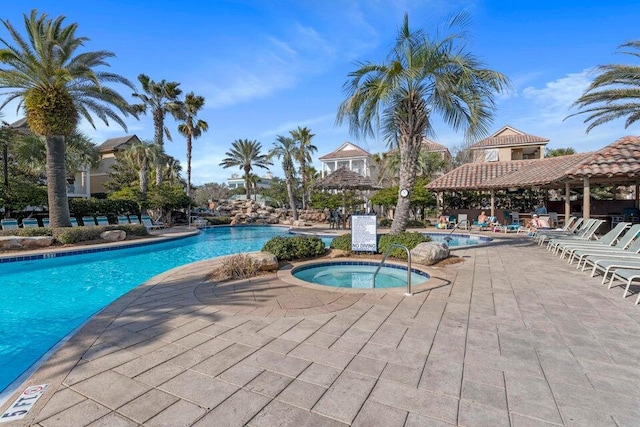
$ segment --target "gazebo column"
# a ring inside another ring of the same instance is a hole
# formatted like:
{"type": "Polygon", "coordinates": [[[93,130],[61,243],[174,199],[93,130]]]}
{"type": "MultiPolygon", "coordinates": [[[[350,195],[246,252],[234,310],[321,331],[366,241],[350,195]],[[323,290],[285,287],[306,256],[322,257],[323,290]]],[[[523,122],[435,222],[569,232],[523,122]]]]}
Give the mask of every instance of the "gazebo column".
{"type": "Polygon", "coordinates": [[[590,177],[586,176],[583,179],[583,190],[584,188],[583,197],[583,217],[585,220],[590,218],[590,189],[589,178],[590,177]]]}
{"type": "Polygon", "coordinates": [[[640,182],[636,182],[635,187],[635,204],[637,208],[640,208],[640,196],[639,192],[640,188],[640,182]]]}
{"type": "Polygon", "coordinates": [[[436,195],[436,210],[438,215],[440,215],[445,212],[444,211],[442,208],[444,206],[442,206],[440,198],[442,193],[440,192],[436,192],[435,197],[436,195]]]}
{"type": "Polygon", "coordinates": [[[495,216],[495,191],[496,190],[492,189],[490,191],[490,208],[491,216],[495,216]]]}
{"type": "Polygon", "coordinates": [[[565,225],[569,220],[571,211],[570,200],[570,186],[569,182],[565,182],[565,194],[564,213],[564,217],[565,225]]]}

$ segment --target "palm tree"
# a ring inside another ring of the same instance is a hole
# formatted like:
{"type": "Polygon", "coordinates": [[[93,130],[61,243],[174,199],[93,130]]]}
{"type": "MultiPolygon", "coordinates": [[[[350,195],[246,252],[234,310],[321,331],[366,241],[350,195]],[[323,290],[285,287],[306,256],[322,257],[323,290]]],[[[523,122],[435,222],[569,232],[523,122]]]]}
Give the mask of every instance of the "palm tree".
{"type": "Polygon", "coordinates": [[[317,152],[317,147],[311,144],[311,140],[315,135],[306,127],[299,127],[295,130],[290,131],[291,136],[299,145],[299,149],[295,158],[298,162],[300,166],[299,171],[300,171],[302,190],[302,206],[303,210],[307,208],[308,194],[307,195],[308,185],[308,177],[306,173],[306,165],[312,161],[311,154],[317,152]]]}
{"type": "MultiPolygon", "coordinates": [[[[170,142],[172,139],[169,129],[163,124],[167,113],[171,113],[176,118],[178,118],[183,107],[183,102],[178,99],[182,92],[178,87],[180,83],[174,82],[168,82],[164,79],[159,82],[152,81],[146,74],[140,74],[138,78],[144,93],[134,93],[133,96],[140,99],[141,103],[133,106],[136,112],[141,113],[145,113],[150,109],[153,118],[154,128],[154,142],[160,149],[164,151],[164,135],[170,142]]],[[[162,165],[157,162],[156,185],[162,184],[162,165]]]]}
{"type": "Polygon", "coordinates": [[[24,107],[30,131],[45,137],[46,149],[46,171],[49,213],[51,227],[71,226],[67,194],[65,161],[66,137],[73,134],[81,117],[94,126],[92,112],[108,125],[110,120],[118,124],[126,131],[126,126],[121,116],[127,116],[134,111],[121,95],[105,84],[110,83],[121,83],[133,89],[133,85],[125,78],[115,73],[94,70],[100,66],[108,65],[107,59],[113,57],[113,53],[106,51],[96,51],[77,54],[77,50],[89,39],[76,36],[77,24],[64,25],[64,16],[51,19],[33,9],[29,15],[24,15],[27,37],[22,37],[8,20],[1,20],[16,45],[11,45],[9,40],[0,37],[4,49],[0,49],[0,89],[10,89],[0,107],[4,108],[9,102],[19,99],[19,107],[24,107]]]}
{"type": "Polygon", "coordinates": [[[437,172],[441,171],[445,167],[446,163],[440,154],[432,152],[424,151],[419,152],[417,165],[416,172],[418,176],[424,177],[431,180],[437,172]]]}
{"type": "MultiPolygon", "coordinates": [[[[487,127],[491,122],[491,114],[495,107],[493,96],[495,92],[501,92],[508,84],[508,80],[504,75],[488,69],[474,56],[464,51],[464,40],[462,35],[453,34],[441,40],[431,40],[421,31],[410,31],[408,15],[405,15],[403,24],[398,33],[396,43],[384,64],[361,63],[359,69],[350,73],[351,80],[345,83],[346,98],[339,107],[337,117],[338,125],[348,118],[351,132],[355,135],[375,136],[374,126],[381,121],[383,134],[392,146],[397,146],[400,152],[399,195],[396,210],[390,233],[405,231],[410,212],[410,196],[402,197],[405,191],[411,193],[416,177],[416,167],[419,150],[423,138],[432,134],[431,114],[437,112],[455,130],[464,129],[468,139],[488,134],[487,127]]],[[[466,24],[468,20],[466,13],[453,18],[449,27],[466,24]]]]}
{"type": "Polygon", "coordinates": [[[289,201],[292,211],[293,220],[298,220],[298,216],[293,188],[293,183],[295,171],[294,159],[300,159],[300,146],[297,145],[295,139],[282,136],[277,136],[273,147],[269,153],[269,157],[277,157],[278,159],[282,159],[282,166],[284,173],[289,201]]]}
{"type": "Polygon", "coordinates": [[[183,109],[180,115],[180,119],[184,122],[178,126],[178,131],[186,138],[187,144],[187,187],[186,191],[188,196],[191,196],[191,169],[192,147],[192,140],[200,137],[202,133],[208,130],[208,123],[202,120],[196,118],[197,113],[203,108],[205,101],[204,97],[195,95],[194,92],[189,92],[185,97],[183,109]]]}
{"type": "MultiPolygon", "coordinates": [[[[640,119],[640,66],[613,64],[596,67],[598,74],[580,98],[573,105],[583,110],[566,118],[581,114],[589,114],[584,123],[591,122],[586,129],[587,133],[597,126],[622,117],[626,117],[625,129],[640,119]]],[[[640,50],[640,40],[623,43],[618,49],[629,48],[640,50]]],[[[640,58],[640,51],[634,52],[621,52],[640,58]]]]}
{"type": "Polygon", "coordinates": [[[134,142],[124,153],[124,160],[130,163],[132,167],[138,171],[138,176],[140,195],[141,214],[146,214],[147,204],[147,195],[149,187],[149,182],[150,168],[152,164],[157,163],[158,159],[163,157],[164,155],[159,146],[152,142],[146,141],[134,142]]]}
{"type": "Polygon", "coordinates": [[[233,142],[231,150],[225,153],[226,157],[219,165],[225,168],[234,167],[238,167],[244,171],[245,187],[245,191],[248,200],[250,193],[250,175],[254,166],[266,169],[272,164],[269,160],[267,156],[261,153],[262,148],[261,143],[255,140],[241,139],[233,142]]]}

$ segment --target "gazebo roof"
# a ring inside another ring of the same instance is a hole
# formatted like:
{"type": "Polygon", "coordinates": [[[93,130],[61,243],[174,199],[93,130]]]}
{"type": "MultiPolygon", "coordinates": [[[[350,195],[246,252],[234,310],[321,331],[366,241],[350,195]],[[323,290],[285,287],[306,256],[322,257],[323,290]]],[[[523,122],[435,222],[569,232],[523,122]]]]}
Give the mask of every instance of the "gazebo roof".
{"type": "Polygon", "coordinates": [[[464,164],[436,179],[427,185],[428,189],[436,191],[455,190],[484,189],[484,184],[490,180],[516,171],[521,167],[523,163],[532,162],[532,160],[521,160],[519,161],[485,162],[469,163],[464,164]]]}
{"type": "Polygon", "coordinates": [[[590,160],[586,163],[578,165],[571,170],[567,171],[567,176],[580,178],[596,176],[609,178],[616,177],[640,177],[640,136],[626,136],[619,139],[613,143],[596,152],[590,160]]]}

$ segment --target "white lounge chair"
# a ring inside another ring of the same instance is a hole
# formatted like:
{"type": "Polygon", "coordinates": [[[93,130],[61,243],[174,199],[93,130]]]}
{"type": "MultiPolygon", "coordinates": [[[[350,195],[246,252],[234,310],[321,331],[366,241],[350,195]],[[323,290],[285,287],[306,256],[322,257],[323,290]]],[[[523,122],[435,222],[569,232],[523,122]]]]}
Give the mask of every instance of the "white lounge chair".
{"type": "Polygon", "coordinates": [[[36,218],[24,218],[22,221],[22,228],[35,228],[40,227],[36,218]]]}
{"type": "Polygon", "coordinates": [[[623,236],[620,237],[616,243],[608,247],[599,247],[595,245],[574,250],[569,260],[569,264],[573,264],[573,260],[577,260],[577,268],[579,268],[588,255],[596,255],[614,253],[627,250],[631,244],[635,241],[640,233],[640,224],[635,224],[628,229],[623,236]]]}
{"type": "Polygon", "coordinates": [[[109,225],[109,221],[107,217],[105,216],[99,216],[96,218],[98,226],[105,226],[109,225]]]}
{"type": "Polygon", "coordinates": [[[0,219],[0,224],[2,228],[2,230],[14,230],[19,228],[17,219],[2,219],[1,221],[0,219]]]}
{"type": "Polygon", "coordinates": [[[618,240],[620,236],[630,225],[630,223],[620,222],[615,227],[605,234],[598,240],[579,241],[569,240],[566,242],[560,242],[556,247],[556,253],[560,253],[560,258],[563,259],[565,255],[569,255],[569,263],[571,263],[571,258],[575,250],[594,248],[604,248],[613,246],[618,240]]]}
{"type": "Polygon", "coordinates": [[[161,223],[156,223],[154,224],[149,216],[143,215],[145,216],[141,216],[142,223],[146,228],[150,230],[161,229],[165,228],[165,225],[161,223]]]}

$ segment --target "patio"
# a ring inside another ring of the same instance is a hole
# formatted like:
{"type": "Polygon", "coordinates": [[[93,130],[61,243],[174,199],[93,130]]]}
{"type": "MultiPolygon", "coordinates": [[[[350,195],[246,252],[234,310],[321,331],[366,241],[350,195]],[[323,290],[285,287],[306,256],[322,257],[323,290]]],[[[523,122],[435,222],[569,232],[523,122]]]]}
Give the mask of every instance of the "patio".
{"type": "Polygon", "coordinates": [[[633,305],[635,298],[622,299],[622,288],[607,289],[599,280],[574,269],[524,237],[509,235],[490,246],[454,251],[466,261],[433,270],[433,275],[451,284],[407,297],[398,292],[381,293],[321,291],[289,285],[270,275],[216,287],[205,279],[214,261],[206,261],[172,270],[133,290],[100,313],[62,347],[24,385],[51,383],[49,389],[21,425],[60,426],[208,425],[293,426],[419,426],[480,425],[503,426],[632,426],[640,419],[640,369],[636,360],[640,351],[640,307],[633,305]]]}

